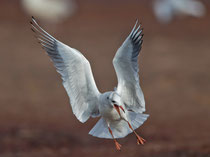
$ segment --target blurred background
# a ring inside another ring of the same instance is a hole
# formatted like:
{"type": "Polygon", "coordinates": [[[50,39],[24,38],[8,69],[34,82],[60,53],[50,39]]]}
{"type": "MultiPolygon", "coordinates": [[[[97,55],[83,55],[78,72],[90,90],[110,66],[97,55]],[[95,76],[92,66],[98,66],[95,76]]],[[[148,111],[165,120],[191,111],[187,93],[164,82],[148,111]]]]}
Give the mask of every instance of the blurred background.
{"type": "Polygon", "coordinates": [[[183,157],[187,156],[200,157],[210,156],[210,72],[210,0],[199,1],[203,4],[202,16],[197,16],[178,13],[171,14],[170,20],[159,20],[154,10],[154,1],[148,0],[103,0],[99,1],[95,0],[64,0],[61,4],[52,0],[35,1],[23,0],[0,0],[0,69],[1,73],[0,82],[0,157],[43,157],[95,156],[148,157],[183,157]],[[121,153],[116,151],[113,141],[93,137],[87,134],[94,125],[98,119],[91,119],[85,124],[80,123],[72,113],[69,103],[69,99],[63,87],[62,82],[52,63],[36,40],[30,28],[31,15],[35,16],[41,26],[59,40],[81,51],[90,62],[98,88],[102,92],[112,90],[117,84],[116,74],[112,65],[112,59],[116,51],[130,32],[137,17],[143,25],[145,37],[139,60],[141,85],[145,95],[147,112],[151,117],[136,131],[148,141],[144,146],[138,146],[134,134],[118,141],[123,145],[121,153]]]}

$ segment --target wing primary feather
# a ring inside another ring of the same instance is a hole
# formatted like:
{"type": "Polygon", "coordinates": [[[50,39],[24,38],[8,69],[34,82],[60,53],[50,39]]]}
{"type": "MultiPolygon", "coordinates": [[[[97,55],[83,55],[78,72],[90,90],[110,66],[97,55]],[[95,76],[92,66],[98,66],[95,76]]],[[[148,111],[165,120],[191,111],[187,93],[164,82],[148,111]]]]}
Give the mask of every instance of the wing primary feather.
{"type": "MultiPolygon", "coordinates": [[[[54,40],[56,39],[52,36],[39,26],[40,25],[36,22],[34,17],[32,17],[32,22],[33,20],[34,24],[36,24],[37,27],[45,34],[52,39],[54,40]]],[[[32,23],[32,25],[33,25],[33,24],[32,23]]]]}
{"type": "Polygon", "coordinates": [[[142,32],[138,32],[133,39],[133,42],[136,42],[138,39],[141,33],[142,32]]]}
{"type": "Polygon", "coordinates": [[[48,55],[50,55],[54,57],[59,55],[57,54],[53,51],[49,50],[46,52],[50,54],[48,55]]]}
{"type": "Polygon", "coordinates": [[[136,22],[129,35],[126,39],[123,44],[118,50],[113,60],[114,67],[117,74],[118,82],[117,90],[123,99],[123,101],[127,104],[127,108],[132,110],[133,111],[141,113],[145,111],[145,103],[144,96],[139,83],[139,75],[138,58],[140,51],[142,47],[143,40],[142,40],[144,35],[142,34],[143,30],[141,22],[140,25],[137,19],[136,22]],[[124,60],[128,60],[125,63],[124,60]]]}
{"type": "Polygon", "coordinates": [[[50,43],[45,41],[40,38],[37,38],[39,41],[51,47],[53,47],[55,46],[50,43]]]}
{"type": "Polygon", "coordinates": [[[49,50],[52,50],[53,52],[54,49],[50,47],[49,47],[46,45],[42,43],[40,43],[42,46],[49,50]]]}
{"type": "Polygon", "coordinates": [[[31,29],[35,34],[35,31],[32,27],[31,29]]]}
{"type": "Polygon", "coordinates": [[[140,27],[140,24],[137,28],[137,30],[136,28],[132,35],[132,37],[131,35],[132,39],[134,39],[136,35],[136,34],[138,31],[140,27]]]}
{"type": "MultiPolygon", "coordinates": [[[[132,40],[135,42],[141,34],[143,30],[144,29],[140,29],[134,36],[132,40]]],[[[139,27],[140,27],[140,26],[139,25],[139,27]]]]}
{"type": "Polygon", "coordinates": [[[129,36],[132,36],[133,32],[134,32],[136,27],[138,23],[138,19],[137,19],[135,24],[129,36]]]}
{"type": "Polygon", "coordinates": [[[53,39],[48,36],[39,30],[38,30],[37,26],[36,28],[32,23],[31,27],[32,26],[34,30],[34,32],[37,32],[39,36],[43,36],[49,40],[53,42],[55,39],[53,39]]]}
{"type": "Polygon", "coordinates": [[[73,112],[76,116],[80,122],[84,123],[89,117],[94,116],[99,116],[100,114],[98,110],[98,101],[100,94],[95,83],[89,62],[82,54],[82,53],[77,50],[70,47],[64,44],[53,37],[40,27],[32,16],[31,26],[34,33],[35,31],[35,35],[43,49],[45,50],[56,68],[56,71],[60,74],[63,81],[63,85],[67,92],[70,99],[71,105],[73,112]]]}
{"type": "Polygon", "coordinates": [[[48,39],[41,35],[37,35],[39,36],[36,36],[36,38],[40,38],[46,41],[46,42],[50,42],[49,43],[54,45],[55,43],[55,41],[52,41],[48,39]]]}
{"type": "Polygon", "coordinates": [[[142,40],[143,36],[142,34],[137,41],[137,44],[141,46],[143,42],[143,38],[142,40]]]}
{"type": "Polygon", "coordinates": [[[36,26],[32,25],[32,26],[35,30],[35,34],[36,32],[38,36],[42,36],[43,38],[48,39],[48,42],[49,40],[52,44],[55,40],[51,38],[39,30],[38,29],[36,26]]]}
{"type": "Polygon", "coordinates": [[[141,42],[144,35],[143,33],[142,35],[137,38],[136,43],[137,45],[141,45],[142,43],[141,42]]]}
{"type": "Polygon", "coordinates": [[[54,45],[55,43],[55,41],[51,41],[43,36],[44,35],[40,35],[36,34],[36,32],[37,31],[33,30],[33,28],[30,29],[35,33],[34,37],[38,39],[39,38],[49,43],[50,44],[54,45]]]}

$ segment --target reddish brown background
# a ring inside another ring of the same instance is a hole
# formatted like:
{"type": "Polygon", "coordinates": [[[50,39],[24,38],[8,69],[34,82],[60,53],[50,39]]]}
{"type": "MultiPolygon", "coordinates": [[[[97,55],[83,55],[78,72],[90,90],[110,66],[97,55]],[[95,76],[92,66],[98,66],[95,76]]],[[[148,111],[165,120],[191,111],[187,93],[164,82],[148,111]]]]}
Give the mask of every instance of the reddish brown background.
{"type": "Polygon", "coordinates": [[[75,15],[64,22],[55,26],[51,24],[40,24],[58,39],[69,45],[78,49],[87,57],[91,64],[97,85],[101,92],[112,90],[117,83],[115,74],[112,64],[112,59],[117,49],[129,33],[137,17],[144,25],[144,42],[140,57],[140,74],[142,87],[144,91],[149,118],[143,126],[137,130],[148,142],[143,146],[137,146],[134,134],[118,141],[123,145],[121,152],[117,152],[111,140],[98,139],[88,135],[89,130],[93,127],[97,120],[93,119],[82,125],[75,117],[70,109],[68,97],[62,85],[61,80],[50,61],[34,38],[29,26],[30,16],[25,15],[18,1],[6,0],[0,0],[0,73],[0,157],[38,157],[70,157],[74,156],[78,157],[93,156],[101,157],[105,156],[138,157],[158,157],[210,156],[210,69],[210,5],[208,1],[204,1],[207,7],[207,13],[204,18],[198,19],[191,17],[176,19],[168,25],[159,24],[152,13],[151,4],[145,1],[91,1],[78,1],[78,10],[75,15]]]}

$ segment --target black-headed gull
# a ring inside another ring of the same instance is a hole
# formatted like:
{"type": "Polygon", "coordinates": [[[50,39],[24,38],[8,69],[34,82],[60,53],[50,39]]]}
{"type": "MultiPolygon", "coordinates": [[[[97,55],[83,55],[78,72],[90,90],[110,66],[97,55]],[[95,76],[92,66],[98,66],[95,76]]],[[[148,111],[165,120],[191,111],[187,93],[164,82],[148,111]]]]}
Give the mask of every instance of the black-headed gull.
{"type": "Polygon", "coordinates": [[[145,140],[137,134],[135,130],[142,125],[149,115],[143,113],[145,110],[145,102],[143,93],[139,84],[138,65],[138,56],[141,49],[143,40],[142,39],[143,35],[140,26],[137,21],[132,31],[118,50],[113,60],[114,67],[117,73],[118,83],[116,90],[103,93],[100,93],[97,88],[94,80],[90,65],[87,59],[77,50],[68,46],[57,40],[39,26],[32,16],[32,29],[35,33],[40,43],[52,60],[57,71],[62,76],[63,84],[70,98],[70,102],[73,112],[79,121],[83,123],[87,121],[91,117],[97,117],[101,116],[101,118],[88,134],[100,138],[114,139],[117,151],[121,149],[121,145],[115,140],[118,138],[122,138],[133,132],[137,139],[137,144],[144,144],[145,140]]]}

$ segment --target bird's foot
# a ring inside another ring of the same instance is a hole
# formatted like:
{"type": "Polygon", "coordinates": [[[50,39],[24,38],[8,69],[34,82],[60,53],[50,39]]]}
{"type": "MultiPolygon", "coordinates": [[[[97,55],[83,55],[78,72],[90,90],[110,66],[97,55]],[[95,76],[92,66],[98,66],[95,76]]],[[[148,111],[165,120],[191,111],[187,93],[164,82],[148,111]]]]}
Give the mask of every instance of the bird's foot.
{"type": "Polygon", "coordinates": [[[137,139],[137,144],[139,145],[140,144],[145,145],[143,144],[147,141],[138,135],[136,135],[137,139]]]}
{"type": "Polygon", "coordinates": [[[116,141],[115,140],[115,145],[117,150],[120,151],[121,149],[121,145],[116,141]]]}

